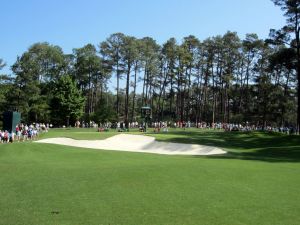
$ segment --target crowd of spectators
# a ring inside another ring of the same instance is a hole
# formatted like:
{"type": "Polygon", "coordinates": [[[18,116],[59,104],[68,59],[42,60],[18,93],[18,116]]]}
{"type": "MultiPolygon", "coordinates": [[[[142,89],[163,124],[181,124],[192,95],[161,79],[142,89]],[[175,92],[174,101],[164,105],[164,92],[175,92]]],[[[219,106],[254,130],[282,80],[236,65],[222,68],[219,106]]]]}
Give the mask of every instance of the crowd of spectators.
{"type": "Polygon", "coordinates": [[[17,125],[14,129],[10,131],[6,130],[0,130],[0,143],[11,143],[15,141],[19,142],[21,141],[36,140],[39,134],[39,133],[48,131],[50,126],[49,124],[39,123],[34,123],[29,125],[21,123],[17,125]]]}
{"type": "MultiPolygon", "coordinates": [[[[246,122],[242,124],[236,123],[223,123],[219,122],[215,123],[202,122],[196,123],[189,121],[179,121],[175,122],[169,121],[151,121],[146,126],[155,132],[161,132],[159,131],[168,132],[170,128],[181,129],[185,130],[190,128],[207,129],[221,130],[228,131],[240,131],[244,132],[249,131],[260,131],[279,132],[287,134],[294,134],[297,130],[293,127],[278,127],[255,125],[246,122]]],[[[109,122],[97,124],[92,121],[87,125],[81,127],[96,127],[100,132],[104,131],[108,131],[110,129],[114,129],[120,132],[127,131],[126,127],[125,122],[114,122],[116,123],[109,122]]],[[[128,124],[128,129],[137,128],[141,131],[145,131],[145,123],[140,123],[136,121],[128,124]]]]}
{"type": "MultiPolygon", "coordinates": [[[[296,130],[293,126],[287,127],[281,127],[267,126],[257,125],[251,124],[247,122],[243,123],[229,123],[215,122],[217,123],[199,122],[197,123],[189,121],[152,121],[147,124],[148,129],[149,127],[154,132],[168,132],[170,128],[181,129],[185,130],[190,128],[207,129],[221,130],[228,131],[261,131],[278,132],[286,134],[296,134],[296,130]]],[[[42,131],[48,131],[49,127],[52,127],[52,125],[40,123],[34,123],[30,125],[19,124],[14,131],[10,132],[6,131],[0,131],[0,143],[7,142],[19,141],[34,140],[38,134],[42,131]]],[[[111,129],[113,129],[119,132],[123,132],[129,129],[138,129],[141,131],[146,131],[146,125],[144,122],[140,123],[136,121],[128,123],[128,129],[124,121],[116,122],[111,122],[97,123],[93,121],[85,122],[76,121],[75,127],[80,128],[96,128],[99,132],[108,131],[111,129]]]]}

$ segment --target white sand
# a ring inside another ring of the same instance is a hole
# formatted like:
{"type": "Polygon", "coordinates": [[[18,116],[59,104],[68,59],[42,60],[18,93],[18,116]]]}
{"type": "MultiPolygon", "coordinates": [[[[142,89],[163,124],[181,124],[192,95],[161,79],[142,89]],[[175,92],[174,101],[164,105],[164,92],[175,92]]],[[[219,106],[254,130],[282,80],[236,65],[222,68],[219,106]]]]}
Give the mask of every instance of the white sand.
{"type": "Polygon", "coordinates": [[[219,148],[201,145],[191,144],[170,143],[166,142],[161,142],[155,141],[154,137],[145,136],[141,135],[119,134],[104,140],[76,140],[69,138],[55,138],[43,139],[35,142],[42,143],[47,143],[63,145],[78,147],[95,149],[110,150],[124,151],[137,152],[150,153],[172,155],[206,155],[225,154],[226,152],[219,148]]]}

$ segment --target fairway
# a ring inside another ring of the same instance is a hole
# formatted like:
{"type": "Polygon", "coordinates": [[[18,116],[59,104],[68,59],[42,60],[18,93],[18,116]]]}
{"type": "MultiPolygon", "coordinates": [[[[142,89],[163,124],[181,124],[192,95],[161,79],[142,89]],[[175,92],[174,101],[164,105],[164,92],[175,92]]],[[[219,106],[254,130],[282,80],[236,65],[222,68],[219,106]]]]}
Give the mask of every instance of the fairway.
{"type": "MultiPolygon", "coordinates": [[[[149,134],[161,141],[199,143],[221,147],[230,152],[224,156],[171,156],[124,152],[103,151],[29,142],[0,145],[0,225],[42,224],[61,225],[88,224],[92,225],[107,224],[164,224],[177,225],[188,224],[201,224],[226,225],[245,224],[250,225],[262,224],[267,225],[296,224],[300,219],[300,198],[299,194],[300,184],[300,141],[298,137],[261,133],[231,133],[191,130],[187,131],[173,130],[167,134],[149,134]]],[[[42,137],[68,136],[75,138],[82,130],[53,130],[42,137]]],[[[116,132],[94,133],[90,130],[85,134],[92,139],[113,136],[116,132]]]]}

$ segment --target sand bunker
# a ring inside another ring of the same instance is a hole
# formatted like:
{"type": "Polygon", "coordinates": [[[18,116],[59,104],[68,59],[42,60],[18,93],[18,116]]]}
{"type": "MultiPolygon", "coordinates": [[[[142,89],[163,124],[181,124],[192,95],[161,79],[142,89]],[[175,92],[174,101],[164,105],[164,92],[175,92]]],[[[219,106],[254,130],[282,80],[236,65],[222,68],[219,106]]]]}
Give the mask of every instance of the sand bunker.
{"type": "Polygon", "coordinates": [[[39,143],[47,143],[63,145],[78,147],[87,148],[107,150],[127,151],[134,152],[150,153],[172,155],[209,155],[222,154],[227,153],[219,148],[207,146],[192,144],[185,144],[175,143],[161,142],[155,141],[154,137],[145,136],[141,135],[119,134],[104,140],[76,140],[69,138],[53,138],[45,139],[37,141],[39,143]]]}

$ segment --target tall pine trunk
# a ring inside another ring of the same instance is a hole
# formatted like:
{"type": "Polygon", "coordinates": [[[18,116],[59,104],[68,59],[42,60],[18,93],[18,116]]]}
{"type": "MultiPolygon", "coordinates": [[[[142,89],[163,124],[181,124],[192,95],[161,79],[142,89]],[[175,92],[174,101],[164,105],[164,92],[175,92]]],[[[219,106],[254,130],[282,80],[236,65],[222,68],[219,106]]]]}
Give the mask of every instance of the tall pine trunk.
{"type": "Polygon", "coordinates": [[[133,93],[132,104],[132,108],[131,121],[135,120],[134,119],[135,113],[135,102],[136,94],[137,78],[137,73],[138,67],[137,62],[136,62],[134,70],[134,88],[133,93]]]}
{"type": "Polygon", "coordinates": [[[147,72],[147,62],[146,62],[144,70],[143,86],[142,97],[142,106],[146,105],[145,104],[145,94],[146,82],[146,78],[147,74],[146,76],[147,72]]]}
{"type": "Polygon", "coordinates": [[[129,110],[129,86],[130,78],[131,64],[129,63],[128,62],[127,69],[126,86],[126,90],[125,107],[125,125],[128,130],[129,126],[129,122],[128,118],[129,120],[129,114],[128,116],[129,110]]]}
{"type": "Polygon", "coordinates": [[[297,76],[297,82],[298,80],[297,89],[298,87],[297,92],[297,134],[299,134],[300,132],[300,39],[299,34],[298,19],[298,13],[297,15],[295,29],[296,42],[297,50],[297,70],[296,68],[297,76]]]}
{"type": "Polygon", "coordinates": [[[119,63],[117,60],[117,104],[116,108],[117,114],[117,118],[119,119],[120,106],[119,105],[119,82],[120,78],[119,69],[119,63]]]}

